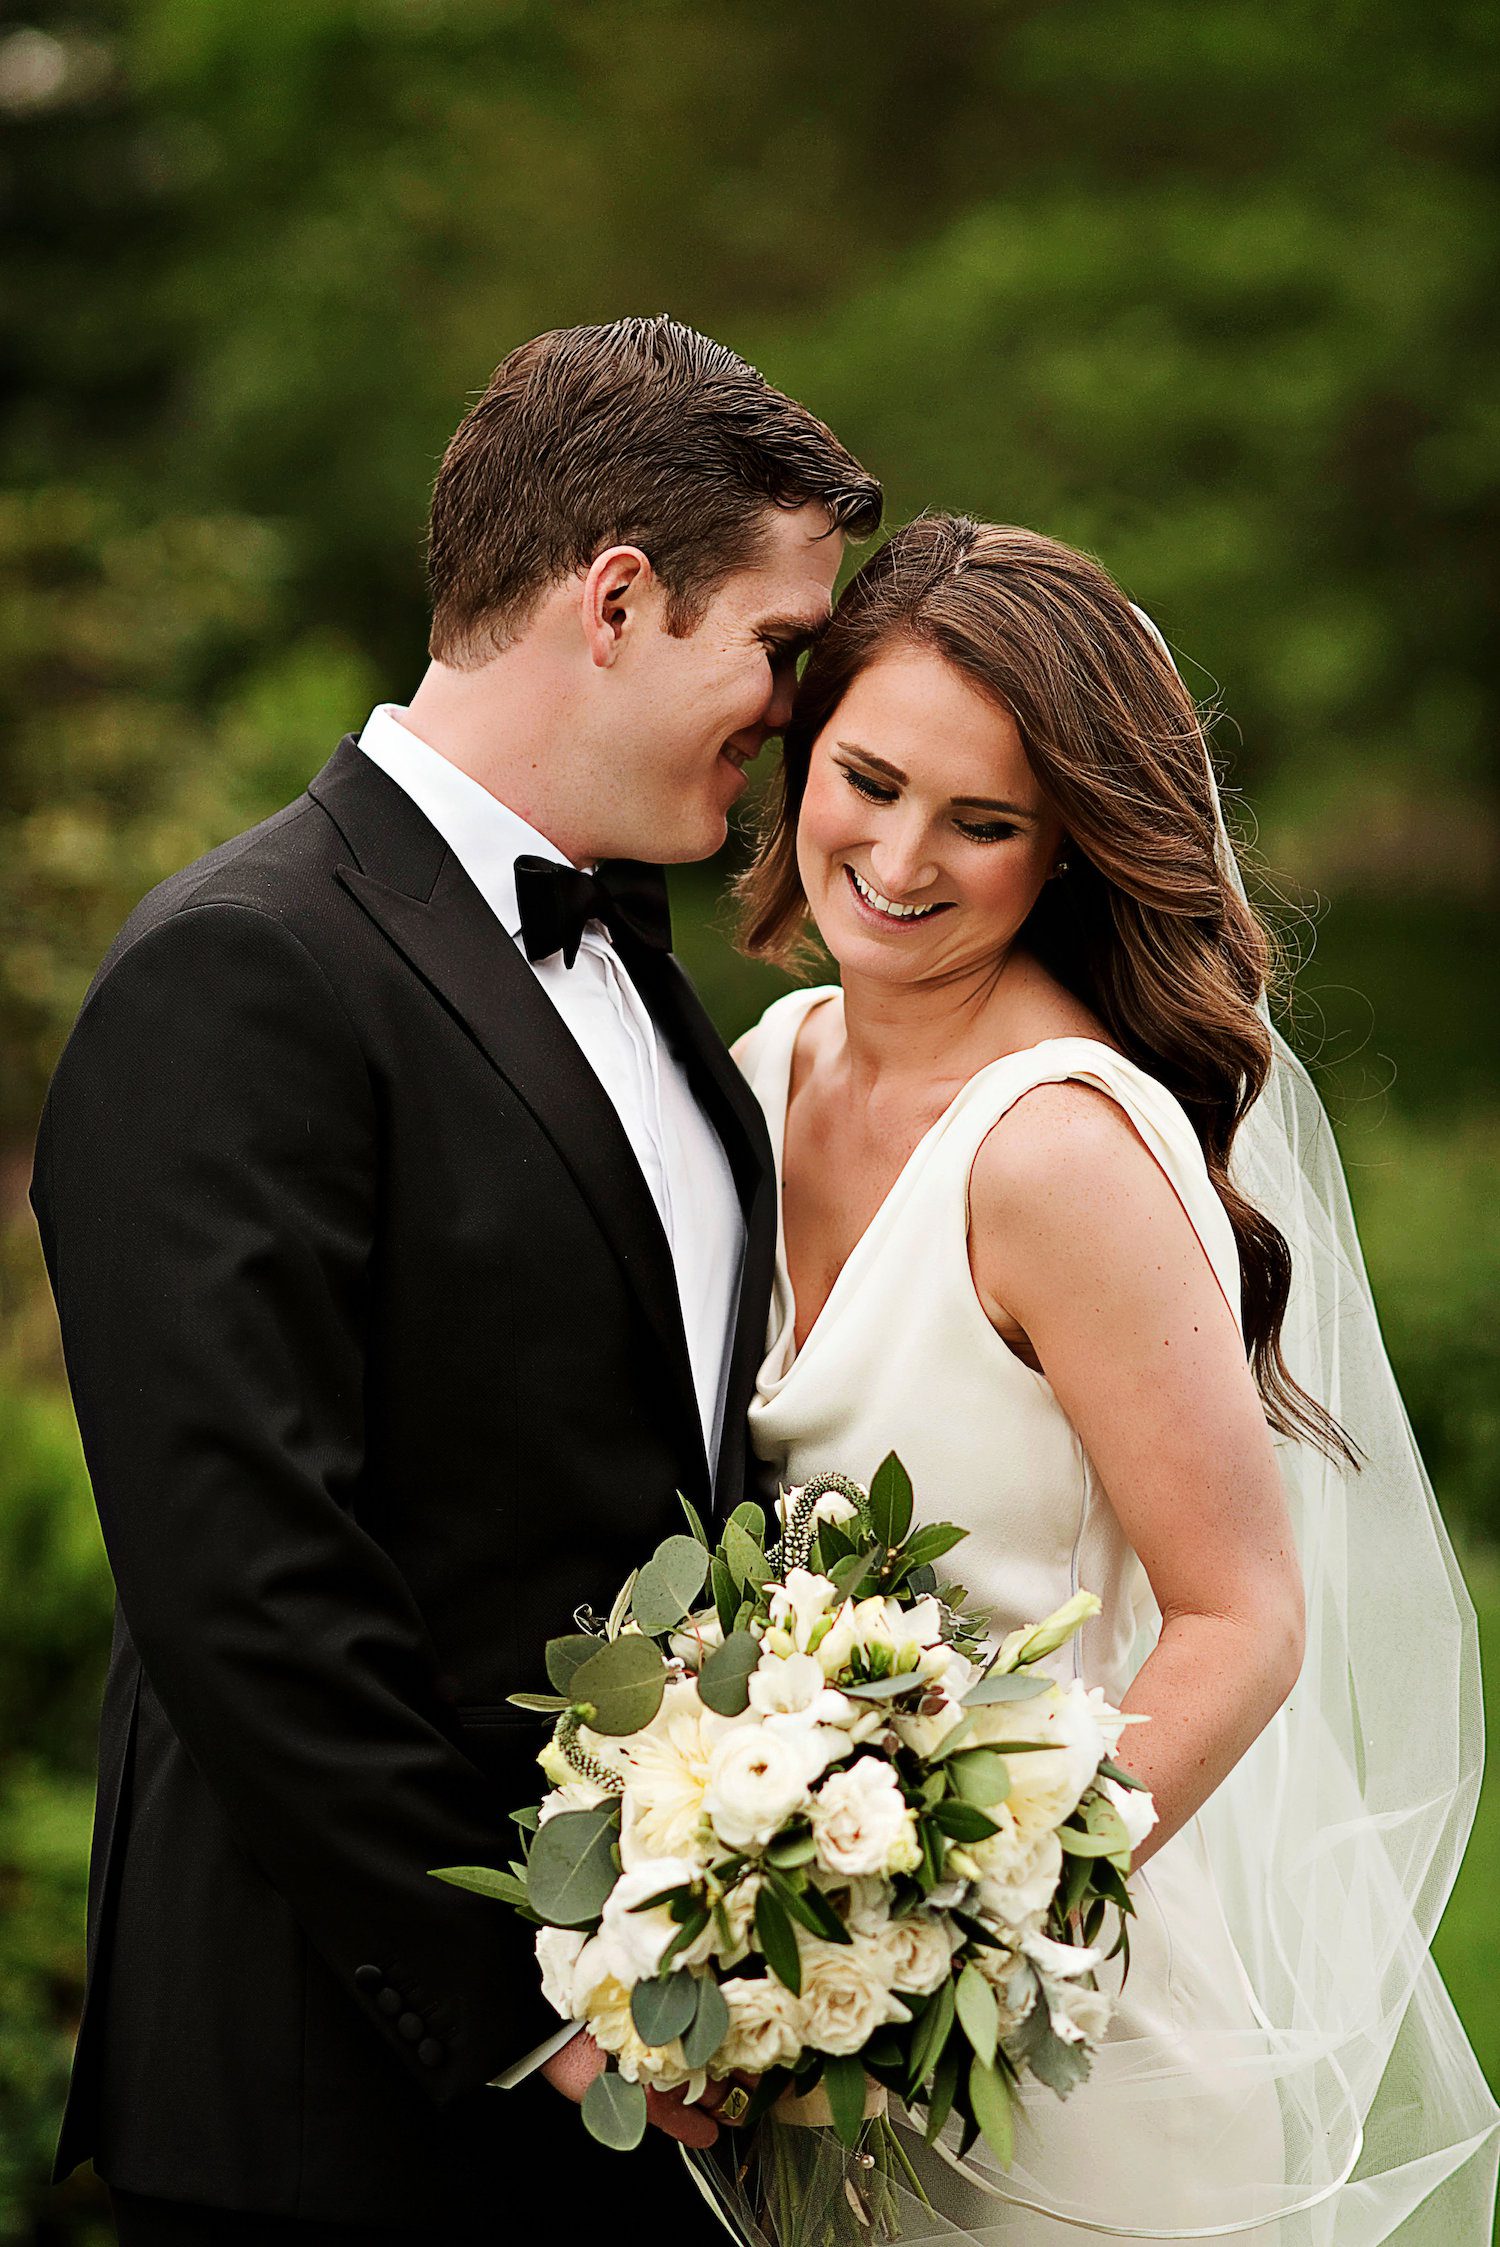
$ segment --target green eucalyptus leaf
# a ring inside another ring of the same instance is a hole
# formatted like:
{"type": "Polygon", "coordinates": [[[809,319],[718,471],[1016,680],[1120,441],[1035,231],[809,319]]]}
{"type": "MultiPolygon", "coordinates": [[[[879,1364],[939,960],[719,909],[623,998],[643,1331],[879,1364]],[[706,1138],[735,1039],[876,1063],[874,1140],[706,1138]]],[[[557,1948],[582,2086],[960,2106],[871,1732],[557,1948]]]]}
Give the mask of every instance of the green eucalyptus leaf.
{"type": "Polygon", "coordinates": [[[589,1704],[595,1713],[588,1721],[595,1732],[611,1736],[629,1735],[650,1722],[661,1705],[667,1673],[661,1654],[650,1638],[637,1634],[623,1635],[601,1647],[575,1671],[572,1690],[575,1701],[589,1704]]]}
{"type": "Polygon", "coordinates": [[[699,1696],[704,1705],[719,1715],[734,1718],[749,1706],[748,1682],[760,1659],[760,1644],[751,1632],[734,1630],[705,1659],[698,1677],[699,1696]]]}
{"type": "Polygon", "coordinates": [[[678,1497],[693,1536],[710,1554],[713,1548],[704,1523],[698,1511],[680,1491],[678,1497]]]}
{"type": "Polygon", "coordinates": [[[563,1694],[512,1693],[506,1697],[509,1704],[531,1712],[559,1715],[571,1705],[570,1696],[563,1694]]]}
{"type": "Polygon", "coordinates": [[[697,2003],[697,1986],[692,1975],[686,1972],[675,1972],[663,1978],[653,1978],[636,1983],[631,1994],[631,2012],[634,2026],[644,2042],[654,2048],[668,2045],[685,2032],[693,2020],[697,2003]]]}
{"type": "Polygon", "coordinates": [[[858,2055],[829,2056],[824,2059],[822,2079],[837,2136],[845,2147],[852,2151],[857,2148],[865,2120],[866,2077],[858,2055]]]}
{"type": "Polygon", "coordinates": [[[746,1500],[737,1505],[728,1517],[728,1525],[734,1525],[749,1535],[758,1546],[764,1547],[766,1532],[766,1517],[761,1507],[752,1501],[746,1500]]]}
{"type": "Polygon", "coordinates": [[[761,1545],[737,1521],[731,1520],[726,1526],[723,1538],[723,1553],[738,1585],[759,1587],[769,1579],[771,1571],[761,1545]]]}
{"type": "MultiPolygon", "coordinates": [[[[510,1874],[495,1868],[482,1866],[454,1866],[433,1870],[430,1876],[456,1887],[513,1904],[518,1900],[516,1893],[521,1884],[510,1874]]],[[[526,1900],[522,1889],[520,1901],[526,1900]]]]}
{"type": "Polygon", "coordinates": [[[1023,1673],[989,1671],[962,1698],[962,1706],[969,1709],[1027,1700],[1055,1689],[1055,1682],[1050,1676],[1023,1673]]]}
{"type": "Polygon", "coordinates": [[[618,1804],[558,1814],[541,1827],[530,1850],[527,1871],[527,1898],[540,1917],[552,1924],[569,1928],[591,1927],[598,1919],[616,1878],[615,1849],[618,1827],[618,1804]]]}
{"type": "Polygon", "coordinates": [[[913,1494],[911,1481],[899,1458],[893,1450],[877,1469],[870,1486],[869,1499],[871,1521],[877,1537],[889,1548],[900,1546],[910,1528],[913,1512],[913,1494]]]}
{"type": "Polygon", "coordinates": [[[671,1629],[688,1613],[701,1590],[709,1569],[709,1556],[704,1546],[691,1536],[675,1535],[664,1540],[638,1574],[632,1598],[632,1611],[643,1632],[653,1637],[671,1629]]]}
{"type": "Polygon", "coordinates": [[[888,1677],[874,1679],[861,1683],[845,1683],[838,1689],[852,1698],[876,1702],[887,1701],[915,1691],[926,1692],[927,1687],[914,1670],[888,1677]]]}
{"type": "Polygon", "coordinates": [[[964,1966],[955,1986],[955,2003],[958,2019],[977,2057],[989,2068],[994,2066],[999,2034],[999,2011],[995,1992],[976,1964],[972,1961],[964,1966]]]}
{"type": "Polygon", "coordinates": [[[1002,2167],[1009,2168],[1013,2155],[1014,2128],[1010,2093],[1004,2077],[996,2067],[984,2064],[976,2054],[969,2073],[969,2098],[974,2119],[986,2142],[1002,2167]]]}
{"type": "Polygon", "coordinates": [[[598,1637],[585,1633],[575,1633],[554,1638],[547,1643],[545,1658],[547,1676],[557,1692],[571,1699],[572,1680],[582,1662],[599,1650],[602,1642],[598,1637]]]}
{"type": "Polygon", "coordinates": [[[731,2021],[729,2009],[717,1983],[711,1975],[706,1974],[696,1981],[696,2008],[691,2024],[683,2036],[684,2064],[694,2069],[706,2066],[729,2032],[731,2021]]]}
{"type": "Polygon", "coordinates": [[[1105,1835],[1088,1833],[1066,1824],[1057,1829],[1059,1841],[1065,1853],[1078,1858],[1104,1858],[1119,1854],[1120,1845],[1105,1835]]]}
{"type": "Polygon", "coordinates": [[[648,2117],[646,2093],[638,2083],[631,2083],[612,2069],[599,2074],[589,2085],[582,2102],[582,2119],[591,2136],[609,2149],[625,2152],[634,2150],[644,2138],[648,2117]]]}
{"type": "Polygon", "coordinates": [[[1003,1803],[1010,1793],[1010,1777],[1004,1758],[988,1747],[976,1747],[955,1755],[948,1761],[948,1771],[957,1794],[965,1801],[983,1808],[1003,1803]]]}

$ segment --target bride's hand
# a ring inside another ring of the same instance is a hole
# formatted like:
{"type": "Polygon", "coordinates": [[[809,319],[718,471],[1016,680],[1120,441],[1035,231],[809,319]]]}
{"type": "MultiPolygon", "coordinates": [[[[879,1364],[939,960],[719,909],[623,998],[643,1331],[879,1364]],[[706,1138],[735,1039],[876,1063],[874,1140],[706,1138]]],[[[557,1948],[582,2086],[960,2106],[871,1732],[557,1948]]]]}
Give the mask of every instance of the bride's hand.
{"type": "MultiPolygon", "coordinates": [[[[715,2143],[719,2131],[712,2110],[731,2086],[715,2082],[709,2084],[702,2101],[688,2105],[681,2089],[669,2092],[647,2089],[647,2107],[650,2124],[687,2146],[705,2148],[715,2143]]],[[[607,2063],[604,2051],[586,2031],[581,2031],[541,2066],[541,2072],[556,2089],[575,2104],[581,2102],[588,2087],[607,2063]]]]}

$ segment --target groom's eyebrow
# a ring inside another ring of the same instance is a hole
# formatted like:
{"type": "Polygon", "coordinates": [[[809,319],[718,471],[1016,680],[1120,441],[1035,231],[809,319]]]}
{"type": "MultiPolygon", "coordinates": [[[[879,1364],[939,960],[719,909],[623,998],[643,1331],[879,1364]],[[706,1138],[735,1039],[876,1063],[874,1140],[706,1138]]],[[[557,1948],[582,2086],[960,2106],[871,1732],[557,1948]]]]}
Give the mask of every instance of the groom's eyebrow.
{"type": "Polygon", "coordinates": [[[757,627],[759,636],[797,645],[801,648],[810,648],[827,629],[831,620],[831,612],[823,611],[815,616],[782,614],[763,619],[757,627]]]}

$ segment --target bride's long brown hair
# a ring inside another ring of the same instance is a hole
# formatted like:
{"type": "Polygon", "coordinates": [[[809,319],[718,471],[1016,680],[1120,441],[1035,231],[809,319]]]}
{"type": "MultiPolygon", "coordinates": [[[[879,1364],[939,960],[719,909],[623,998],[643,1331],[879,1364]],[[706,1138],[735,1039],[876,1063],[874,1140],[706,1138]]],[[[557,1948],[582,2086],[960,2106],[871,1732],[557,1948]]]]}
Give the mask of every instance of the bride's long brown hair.
{"type": "Polygon", "coordinates": [[[1228,1171],[1233,1139],[1272,1066],[1271,1034],[1257,1009],[1273,960],[1269,934],[1222,867],[1204,728],[1190,693],[1117,586],[1093,559],[1028,530],[931,513],[902,528],[859,570],[806,663],[753,860],[738,884],[741,950],[791,967],[805,955],[808,909],[796,863],[796,830],[813,745],[858,672],[901,643],[936,652],[1015,719],[1034,775],[1066,828],[1067,872],[1046,883],[1017,940],[1097,1015],[1120,1050],[1174,1093],[1191,1120],[1238,1244],[1246,1350],[1270,1426],[1356,1464],[1344,1431],[1290,1376],[1279,1346],[1291,1278],[1290,1251],[1279,1229],[1235,1188],[1228,1171]]]}

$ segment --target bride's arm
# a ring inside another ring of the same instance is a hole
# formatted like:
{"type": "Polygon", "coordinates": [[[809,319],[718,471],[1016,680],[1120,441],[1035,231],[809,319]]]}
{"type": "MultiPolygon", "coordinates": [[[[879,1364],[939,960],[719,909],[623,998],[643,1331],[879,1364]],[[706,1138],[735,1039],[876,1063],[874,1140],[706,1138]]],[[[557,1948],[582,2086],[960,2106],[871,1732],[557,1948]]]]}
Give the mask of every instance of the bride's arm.
{"type": "Polygon", "coordinates": [[[1139,1864],[1193,1816],[1287,1697],[1300,1669],[1303,1645],[1302,1584],[1273,1448],[1237,1328],[1197,1235],[1164,1174],[1115,1103],[1084,1085],[1037,1086],[1003,1117],[980,1148],[971,1183],[970,1257],[979,1296],[997,1326],[1023,1328],[1060,1405],[1078,1432],[1128,1540],[1143,1564],[1163,1618],[1161,1634],[1123,1703],[1153,1720],[1126,1732],[1118,1759],[1153,1789],[1161,1821],[1136,1855],[1139,1864]]]}

